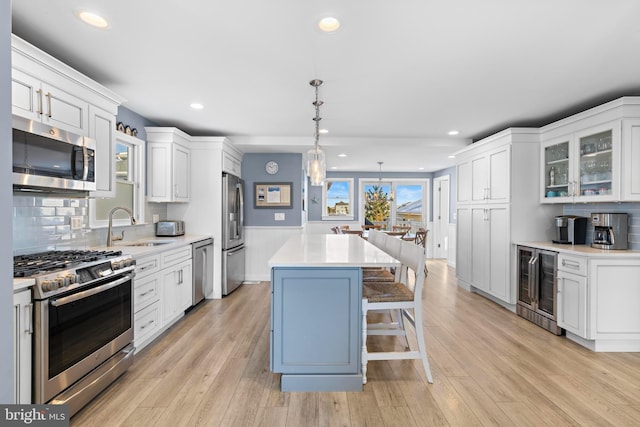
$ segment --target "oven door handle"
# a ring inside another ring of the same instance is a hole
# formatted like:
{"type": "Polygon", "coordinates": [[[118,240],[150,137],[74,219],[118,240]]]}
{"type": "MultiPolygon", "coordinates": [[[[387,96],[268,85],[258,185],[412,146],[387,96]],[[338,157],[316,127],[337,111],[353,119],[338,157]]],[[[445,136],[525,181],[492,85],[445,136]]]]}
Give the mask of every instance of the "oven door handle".
{"type": "Polygon", "coordinates": [[[56,307],[62,306],[76,301],[108,290],[118,286],[132,279],[133,276],[127,275],[117,280],[104,285],[100,286],[57,299],[50,299],[50,305],[56,307]]]}

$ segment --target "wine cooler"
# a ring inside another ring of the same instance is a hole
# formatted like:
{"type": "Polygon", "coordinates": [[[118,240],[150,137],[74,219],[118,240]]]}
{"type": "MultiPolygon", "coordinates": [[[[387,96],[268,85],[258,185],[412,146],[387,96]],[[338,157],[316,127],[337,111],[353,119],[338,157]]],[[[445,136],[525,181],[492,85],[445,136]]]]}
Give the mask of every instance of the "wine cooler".
{"type": "Polygon", "coordinates": [[[525,318],[547,330],[557,335],[562,335],[564,330],[557,325],[557,252],[544,250],[523,246],[518,246],[518,299],[516,309],[518,315],[525,318]]]}

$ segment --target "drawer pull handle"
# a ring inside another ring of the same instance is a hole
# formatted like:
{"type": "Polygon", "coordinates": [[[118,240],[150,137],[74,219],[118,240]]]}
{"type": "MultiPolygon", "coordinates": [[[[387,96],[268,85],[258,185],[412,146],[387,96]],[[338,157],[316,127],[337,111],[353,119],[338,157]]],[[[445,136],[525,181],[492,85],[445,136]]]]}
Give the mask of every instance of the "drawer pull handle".
{"type": "Polygon", "coordinates": [[[150,290],[148,291],[147,291],[139,295],[141,297],[143,297],[153,292],[154,291],[150,290]]]}
{"type": "Polygon", "coordinates": [[[141,326],[140,328],[141,330],[146,328],[148,326],[152,325],[154,322],[154,320],[151,320],[146,323],[146,324],[141,326]]]}
{"type": "Polygon", "coordinates": [[[571,268],[578,269],[580,268],[580,264],[569,261],[563,259],[562,264],[563,266],[571,268]]]}

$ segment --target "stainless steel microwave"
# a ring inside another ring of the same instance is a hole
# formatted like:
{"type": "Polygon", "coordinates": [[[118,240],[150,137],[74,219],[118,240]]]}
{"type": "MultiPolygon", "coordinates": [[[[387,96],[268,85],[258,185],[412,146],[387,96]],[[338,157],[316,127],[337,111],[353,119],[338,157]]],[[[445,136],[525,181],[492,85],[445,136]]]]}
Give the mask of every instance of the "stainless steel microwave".
{"type": "Polygon", "coordinates": [[[96,191],[95,172],[95,164],[96,142],[92,139],[21,117],[13,116],[13,134],[12,138],[13,158],[13,184],[16,189],[26,189],[62,191],[70,190],[81,191],[96,191]]]}

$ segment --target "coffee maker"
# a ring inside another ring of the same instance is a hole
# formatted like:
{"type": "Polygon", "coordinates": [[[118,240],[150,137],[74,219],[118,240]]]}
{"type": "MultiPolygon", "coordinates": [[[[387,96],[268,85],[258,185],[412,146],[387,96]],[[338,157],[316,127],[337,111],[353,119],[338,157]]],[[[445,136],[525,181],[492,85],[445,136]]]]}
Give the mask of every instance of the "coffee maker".
{"type": "Polygon", "coordinates": [[[628,214],[624,213],[591,213],[591,223],[594,227],[593,232],[593,243],[590,245],[594,248],[605,249],[619,249],[624,250],[628,248],[628,214]]]}
{"type": "Polygon", "coordinates": [[[572,244],[576,245],[585,243],[587,224],[588,218],[571,215],[564,215],[555,217],[556,235],[556,239],[552,240],[553,243],[562,244],[572,244]]]}

